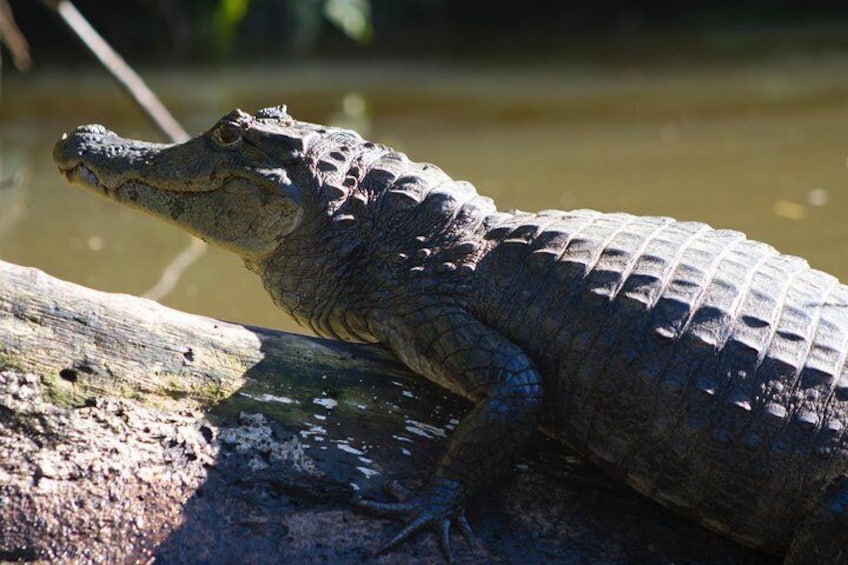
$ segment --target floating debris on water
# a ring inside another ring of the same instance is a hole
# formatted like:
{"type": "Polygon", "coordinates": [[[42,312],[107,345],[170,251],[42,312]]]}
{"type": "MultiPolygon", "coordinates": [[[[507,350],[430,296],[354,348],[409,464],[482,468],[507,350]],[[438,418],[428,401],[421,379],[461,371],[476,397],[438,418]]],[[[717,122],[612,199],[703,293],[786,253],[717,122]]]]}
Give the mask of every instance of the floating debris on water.
{"type": "Polygon", "coordinates": [[[774,214],[780,217],[793,220],[803,220],[806,216],[806,210],[803,205],[792,201],[780,199],[774,202],[773,209],[774,214]]]}
{"type": "Polygon", "coordinates": [[[807,202],[812,206],[817,207],[821,207],[827,205],[829,201],[829,192],[825,189],[821,188],[817,188],[810,191],[807,195],[807,202]]]}

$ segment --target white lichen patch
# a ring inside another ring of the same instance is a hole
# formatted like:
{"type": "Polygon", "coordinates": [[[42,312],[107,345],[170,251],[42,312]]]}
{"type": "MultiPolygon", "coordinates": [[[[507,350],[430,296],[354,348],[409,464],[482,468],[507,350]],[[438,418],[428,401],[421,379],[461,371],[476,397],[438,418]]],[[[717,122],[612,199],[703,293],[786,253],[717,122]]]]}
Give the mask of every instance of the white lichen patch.
{"type": "Polygon", "coordinates": [[[368,478],[371,478],[380,474],[380,472],[366,467],[358,466],[355,468],[368,478]]]}
{"type": "Polygon", "coordinates": [[[283,396],[268,394],[269,393],[257,394],[252,394],[244,392],[239,392],[240,395],[259,402],[264,402],[284,404],[288,405],[291,404],[299,404],[298,400],[283,396]]]}
{"type": "Polygon", "coordinates": [[[339,404],[336,400],[329,398],[313,398],[313,403],[317,404],[329,410],[334,408],[339,404]]]}
{"type": "Polygon", "coordinates": [[[265,469],[271,464],[286,462],[290,463],[295,470],[311,474],[317,474],[315,463],[305,452],[306,447],[298,436],[293,436],[289,439],[284,441],[278,440],[263,414],[250,414],[242,413],[239,418],[239,426],[232,428],[224,428],[220,430],[218,438],[220,443],[230,445],[239,453],[250,457],[249,466],[254,470],[265,469]]]}
{"type": "Polygon", "coordinates": [[[344,442],[336,442],[336,447],[341,450],[354,455],[363,455],[365,452],[355,448],[344,442]]]}
{"type": "Polygon", "coordinates": [[[414,420],[408,418],[405,428],[408,432],[419,436],[429,438],[436,437],[443,438],[447,436],[445,430],[439,427],[414,420]]]}
{"type": "Polygon", "coordinates": [[[309,428],[305,430],[301,430],[299,433],[302,438],[313,438],[317,440],[319,439],[323,441],[324,438],[327,434],[327,430],[322,426],[313,424],[309,426],[309,428]]]}

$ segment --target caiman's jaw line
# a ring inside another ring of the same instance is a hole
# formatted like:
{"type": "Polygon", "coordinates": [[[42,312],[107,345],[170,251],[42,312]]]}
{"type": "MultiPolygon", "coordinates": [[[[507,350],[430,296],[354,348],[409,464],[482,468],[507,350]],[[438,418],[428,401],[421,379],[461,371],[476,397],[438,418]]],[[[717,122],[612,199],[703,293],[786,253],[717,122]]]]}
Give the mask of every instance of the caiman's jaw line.
{"type": "Polygon", "coordinates": [[[59,168],[59,172],[71,183],[76,184],[92,192],[103,195],[112,199],[117,199],[117,195],[124,189],[139,188],[166,193],[178,193],[187,197],[193,194],[201,194],[218,190],[229,181],[241,178],[252,181],[253,177],[246,175],[231,175],[226,178],[220,177],[211,182],[206,190],[182,191],[165,187],[156,186],[133,177],[123,178],[114,186],[110,186],[102,182],[96,172],[83,162],[79,162],[71,166],[59,168]]]}
{"type": "Polygon", "coordinates": [[[100,183],[98,177],[92,170],[82,163],[79,163],[73,166],[65,168],[61,168],[60,172],[69,182],[80,185],[95,192],[99,192],[108,197],[112,197],[112,193],[108,187],[100,183]]]}
{"type": "Polygon", "coordinates": [[[143,188],[147,190],[162,190],[136,179],[123,179],[118,185],[111,187],[101,182],[98,176],[93,170],[83,163],[79,163],[70,167],[60,169],[60,173],[70,182],[78,185],[89,191],[107,198],[111,200],[120,200],[119,195],[123,189],[139,188],[143,188]]]}

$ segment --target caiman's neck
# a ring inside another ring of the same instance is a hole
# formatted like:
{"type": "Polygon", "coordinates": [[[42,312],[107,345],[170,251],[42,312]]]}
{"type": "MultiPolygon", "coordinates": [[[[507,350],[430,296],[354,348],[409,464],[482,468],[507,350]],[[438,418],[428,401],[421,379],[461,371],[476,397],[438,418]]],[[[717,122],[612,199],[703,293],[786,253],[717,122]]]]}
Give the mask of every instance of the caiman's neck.
{"type": "Polygon", "coordinates": [[[358,261],[347,249],[343,254],[344,238],[336,237],[328,224],[322,229],[308,230],[308,235],[293,238],[264,260],[256,262],[245,261],[247,268],[259,275],[265,288],[278,306],[292,316],[298,323],[309,328],[319,336],[349,341],[372,342],[377,341],[367,329],[362,312],[366,309],[367,296],[359,296],[355,284],[358,261]]]}
{"type": "Polygon", "coordinates": [[[259,274],[275,302],[303,325],[311,328],[319,335],[357,341],[376,341],[367,328],[366,315],[383,306],[385,289],[375,288],[383,278],[392,280],[394,289],[429,281],[442,285],[446,295],[462,285],[463,276],[484,251],[487,244],[472,234],[485,230],[485,220],[497,211],[490,199],[479,196],[469,183],[455,181],[433,164],[409,162],[406,156],[384,147],[342,134],[331,134],[319,144],[313,145],[307,155],[310,182],[321,200],[320,212],[309,218],[269,258],[246,265],[259,274]],[[460,246],[460,237],[470,240],[460,246]]]}

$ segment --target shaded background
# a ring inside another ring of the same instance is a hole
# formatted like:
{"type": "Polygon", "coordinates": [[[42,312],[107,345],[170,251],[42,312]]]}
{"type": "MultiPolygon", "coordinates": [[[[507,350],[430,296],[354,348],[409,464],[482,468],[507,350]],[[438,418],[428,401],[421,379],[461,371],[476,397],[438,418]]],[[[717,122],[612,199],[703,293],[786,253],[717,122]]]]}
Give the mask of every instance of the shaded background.
{"type": "MultiPolygon", "coordinates": [[[[235,106],[251,111],[285,102],[296,118],[352,127],[373,140],[395,146],[417,160],[435,162],[456,178],[469,180],[504,208],[536,209],[584,207],[701,220],[718,227],[740,229],[845,279],[848,274],[848,195],[848,6],[843,2],[625,2],[621,1],[508,3],[437,0],[157,0],[114,2],[80,0],[76,6],[146,79],[189,132],[199,133],[235,106]]],[[[100,289],[141,294],[150,290],[189,242],[179,230],[74,189],[56,174],[49,152],[61,133],[83,123],[102,123],[124,135],[162,141],[162,137],[53,14],[35,0],[9,0],[19,27],[29,42],[34,66],[25,74],[13,69],[4,50],[0,84],[0,257],[100,289]]],[[[161,301],[176,308],[242,322],[294,330],[236,258],[211,249],[191,264],[161,301]]]]}
{"type": "MultiPolygon", "coordinates": [[[[847,45],[848,4],[834,0],[806,2],[780,0],[652,1],[596,0],[591,2],[564,2],[552,0],[529,2],[504,2],[481,0],[126,0],[119,3],[101,0],[79,0],[74,3],[120,52],[133,61],[161,64],[256,60],[280,62],[304,57],[383,58],[449,58],[472,54],[491,64],[500,64],[504,57],[519,58],[531,50],[534,59],[558,60],[564,55],[579,59],[607,54],[620,57],[634,45],[663,47],[654,54],[674,58],[733,51],[751,55],[751,49],[764,51],[843,47],[847,45]],[[670,51],[661,39],[669,35],[680,48],[670,51]],[[762,42],[766,34],[778,40],[762,42]],[[618,49],[626,41],[628,49],[618,49]]],[[[36,60],[80,63],[78,46],[64,27],[35,0],[10,0],[19,24],[29,40],[36,60]]]]}

